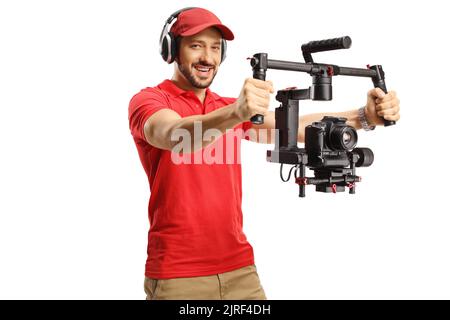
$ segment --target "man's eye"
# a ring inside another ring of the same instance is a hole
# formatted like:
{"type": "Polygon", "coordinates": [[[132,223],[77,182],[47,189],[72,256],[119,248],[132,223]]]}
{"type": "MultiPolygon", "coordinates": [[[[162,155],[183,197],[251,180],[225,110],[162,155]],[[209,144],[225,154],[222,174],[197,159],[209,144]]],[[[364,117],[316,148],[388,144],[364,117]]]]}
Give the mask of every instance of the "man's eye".
{"type": "Polygon", "coordinates": [[[196,44],[195,45],[191,45],[191,48],[198,47],[200,47],[200,45],[196,44]]]}
{"type": "Polygon", "coordinates": [[[219,47],[213,47],[214,50],[219,50],[221,48],[219,47]]]}

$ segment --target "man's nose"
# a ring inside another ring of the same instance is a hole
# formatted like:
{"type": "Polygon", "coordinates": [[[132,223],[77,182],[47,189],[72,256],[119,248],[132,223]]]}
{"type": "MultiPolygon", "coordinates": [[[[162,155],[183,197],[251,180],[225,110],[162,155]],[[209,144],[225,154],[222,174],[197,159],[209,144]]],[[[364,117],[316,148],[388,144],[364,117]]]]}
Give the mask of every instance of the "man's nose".
{"type": "Polygon", "coordinates": [[[213,65],[215,64],[212,51],[209,49],[204,49],[201,57],[201,61],[208,64],[213,65]]]}

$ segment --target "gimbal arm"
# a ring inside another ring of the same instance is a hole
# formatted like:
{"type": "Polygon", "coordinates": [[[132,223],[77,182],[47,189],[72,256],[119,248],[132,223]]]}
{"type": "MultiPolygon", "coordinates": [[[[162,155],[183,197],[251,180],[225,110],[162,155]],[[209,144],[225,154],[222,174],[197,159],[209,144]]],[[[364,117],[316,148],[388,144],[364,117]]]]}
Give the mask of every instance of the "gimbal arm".
{"type": "MultiPolygon", "coordinates": [[[[329,92],[314,94],[317,90],[312,92],[311,100],[331,100],[331,78],[338,75],[360,77],[367,77],[371,78],[374,85],[387,93],[383,69],[381,65],[368,66],[367,69],[358,68],[342,67],[330,64],[314,63],[310,54],[312,52],[348,48],[351,43],[350,37],[344,37],[328,40],[314,41],[302,46],[302,49],[306,60],[311,60],[306,63],[268,59],[267,53],[256,53],[251,59],[251,64],[253,71],[253,77],[265,81],[267,69],[272,69],[301,72],[309,73],[313,78],[313,90],[317,80],[318,89],[324,89],[329,92]]],[[[261,124],[265,121],[263,115],[256,115],[251,118],[252,123],[261,124]]],[[[394,125],[395,121],[384,120],[384,126],[394,125]]]]}

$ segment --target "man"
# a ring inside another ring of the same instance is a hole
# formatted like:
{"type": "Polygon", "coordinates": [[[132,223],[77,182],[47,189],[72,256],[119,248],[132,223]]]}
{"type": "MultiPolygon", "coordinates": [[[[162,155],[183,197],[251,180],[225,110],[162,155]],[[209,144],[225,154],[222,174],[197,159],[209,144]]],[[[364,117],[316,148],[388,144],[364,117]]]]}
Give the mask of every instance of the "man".
{"type": "MultiPolygon", "coordinates": [[[[268,110],[271,94],[274,90],[271,82],[249,78],[245,80],[238,98],[226,98],[213,93],[209,88],[225,56],[226,40],[234,40],[234,35],[213,13],[201,8],[191,8],[178,13],[176,21],[169,31],[176,41],[164,44],[161,50],[165,61],[175,60],[174,73],[171,80],[165,80],[156,87],[143,89],[131,99],[129,107],[130,128],[143,166],[148,176],[151,192],[149,207],[150,225],[144,287],[148,299],[267,299],[255,266],[252,246],[248,242],[242,230],[241,191],[241,168],[239,158],[240,138],[257,142],[274,143],[274,136],[269,134],[266,140],[266,130],[275,129],[274,112],[268,110]],[[255,113],[264,115],[264,124],[254,125],[249,120],[255,113]],[[178,149],[180,142],[180,131],[185,141],[182,150],[178,149]],[[215,133],[208,139],[204,139],[212,129],[215,133]],[[166,51],[173,43],[176,49],[170,52],[166,51]],[[214,157],[214,161],[206,161],[207,156],[214,157]],[[244,133],[254,129],[254,135],[244,133]],[[225,151],[218,147],[226,144],[225,151]]],[[[383,119],[399,121],[399,101],[393,91],[385,95],[379,88],[369,91],[363,117],[355,110],[339,113],[325,113],[348,118],[347,123],[355,128],[382,125],[383,119]]],[[[298,142],[304,142],[303,134],[305,126],[322,118],[324,114],[303,115],[299,125],[298,142]]]]}

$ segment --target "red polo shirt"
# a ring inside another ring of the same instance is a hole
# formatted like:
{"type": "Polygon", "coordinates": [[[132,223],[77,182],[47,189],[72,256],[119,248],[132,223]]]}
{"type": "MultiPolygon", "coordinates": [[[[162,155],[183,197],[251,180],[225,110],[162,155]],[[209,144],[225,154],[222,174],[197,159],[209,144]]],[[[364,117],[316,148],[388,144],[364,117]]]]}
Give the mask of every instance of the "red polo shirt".
{"type": "Polygon", "coordinates": [[[185,91],[179,88],[169,79],[155,87],[143,89],[131,99],[129,107],[129,125],[144,169],[148,177],[150,188],[150,197],[148,209],[150,225],[145,273],[147,277],[158,279],[203,276],[226,272],[246,266],[254,264],[253,248],[248,242],[243,231],[243,220],[241,208],[242,193],[240,155],[240,142],[243,137],[242,130],[246,130],[252,125],[248,121],[240,124],[203,149],[173,161],[171,151],[159,149],[147,143],[143,131],[146,120],[156,111],[166,108],[174,110],[182,117],[201,114],[205,114],[232,103],[237,99],[221,97],[207,89],[203,105],[193,91],[185,91]]]}

